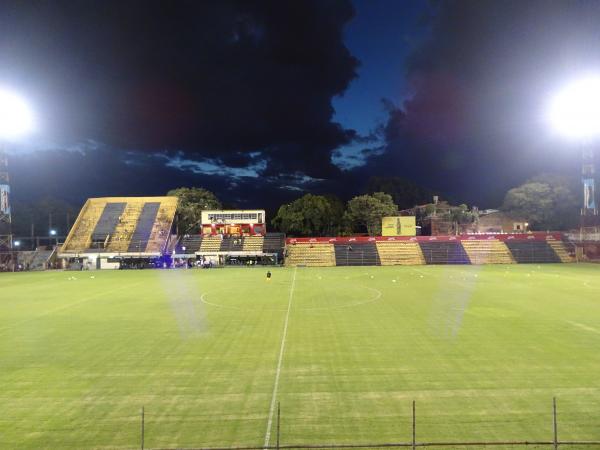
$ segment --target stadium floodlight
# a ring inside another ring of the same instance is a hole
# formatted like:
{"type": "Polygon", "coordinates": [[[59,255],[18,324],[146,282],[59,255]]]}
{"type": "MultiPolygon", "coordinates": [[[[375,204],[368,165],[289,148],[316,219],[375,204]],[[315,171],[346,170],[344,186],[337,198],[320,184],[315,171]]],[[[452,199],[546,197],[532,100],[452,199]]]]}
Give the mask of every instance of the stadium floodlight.
{"type": "Polygon", "coordinates": [[[16,247],[20,247],[21,242],[19,240],[15,240],[17,241],[14,241],[14,246],[16,247]]]}
{"type": "Polygon", "coordinates": [[[570,83],[553,97],[550,104],[548,119],[555,130],[565,137],[581,140],[589,140],[600,136],[600,75],[591,75],[570,83]]]}
{"type": "Polygon", "coordinates": [[[27,103],[19,96],[13,92],[0,88],[0,140],[11,140],[20,137],[33,129],[34,125],[33,115],[27,103]]]}
{"type": "Polygon", "coordinates": [[[52,236],[56,236],[57,232],[55,229],[51,229],[49,233],[52,236]]]}

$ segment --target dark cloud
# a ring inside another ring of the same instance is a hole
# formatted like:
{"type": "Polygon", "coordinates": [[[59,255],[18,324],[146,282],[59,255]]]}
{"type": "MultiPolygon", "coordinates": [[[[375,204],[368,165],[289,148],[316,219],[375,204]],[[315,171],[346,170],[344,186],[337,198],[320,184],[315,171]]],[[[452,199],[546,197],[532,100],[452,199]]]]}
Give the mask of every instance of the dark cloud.
{"type": "Polygon", "coordinates": [[[283,175],[278,177],[264,177],[244,168],[239,170],[208,163],[200,172],[193,162],[182,160],[180,164],[164,165],[165,160],[175,160],[176,155],[172,155],[117,151],[102,147],[92,150],[52,150],[10,153],[11,181],[15,204],[14,214],[24,226],[15,230],[17,235],[25,235],[29,233],[27,218],[22,216],[27,213],[19,205],[32,203],[41,198],[47,197],[66,202],[76,208],[81,206],[88,197],[117,196],[141,196],[164,195],[171,189],[184,186],[202,186],[216,193],[226,205],[245,208],[266,208],[271,218],[279,206],[296,198],[305,190],[313,190],[316,186],[311,178],[298,174],[283,175]]]}
{"type": "Polygon", "coordinates": [[[267,163],[269,173],[298,171],[315,176],[331,176],[338,171],[331,163],[331,151],[352,139],[353,133],[333,122],[332,97],[342,93],[354,77],[357,63],[342,42],[342,30],[355,13],[349,0],[310,0],[295,2],[241,0],[210,2],[187,1],[61,2],[3,2],[0,8],[0,80],[17,85],[34,96],[45,130],[51,138],[61,142],[72,142],[93,139],[115,148],[149,151],[182,151],[192,157],[219,159],[237,168],[252,162],[251,154],[259,152],[267,163]]]}
{"type": "Polygon", "coordinates": [[[426,186],[442,190],[464,200],[485,205],[498,205],[507,189],[535,174],[546,171],[576,171],[579,155],[577,147],[557,138],[549,128],[544,117],[547,102],[554,91],[582,72],[600,71],[600,3],[584,1],[512,0],[463,0],[439,2],[427,24],[431,29],[429,38],[413,52],[407,64],[407,76],[412,89],[409,99],[396,106],[388,102],[389,118],[382,131],[386,144],[385,153],[370,160],[367,166],[357,169],[361,173],[384,173],[405,175],[426,186]]]}
{"type": "MultiPolygon", "coordinates": [[[[429,188],[484,207],[499,205],[507,189],[540,172],[576,172],[579,151],[553,136],[542,116],[549,96],[564,83],[584,71],[600,71],[600,3],[587,1],[517,0],[468,0],[436,2],[424,24],[423,42],[413,40],[398,96],[384,103],[388,121],[365,137],[333,121],[332,98],[343,94],[355,76],[358,63],[344,45],[343,33],[354,12],[349,0],[239,1],[207,2],[126,1],[122,2],[0,2],[0,82],[14,85],[33,99],[47,141],[65,144],[41,146],[71,150],[31,153],[16,157],[14,194],[18,199],[37,195],[42,188],[78,203],[88,196],[162,194],[175,186],[194,185],[214,190],[226,203],[272,208],[305,192],[334,192],[345,198],[363,191],[371,175],[403,176],[429,188]]],[[[363,68],[372,74],[398,67],[383,63],[363,68]]],[[[368,34],[381,24],[372,23],[364,32],[368,34]]],[[[369,43],[385,48],[386,42],[369,43]]],[[[388,8],[403,8],[392,2],[388,8]]]]}

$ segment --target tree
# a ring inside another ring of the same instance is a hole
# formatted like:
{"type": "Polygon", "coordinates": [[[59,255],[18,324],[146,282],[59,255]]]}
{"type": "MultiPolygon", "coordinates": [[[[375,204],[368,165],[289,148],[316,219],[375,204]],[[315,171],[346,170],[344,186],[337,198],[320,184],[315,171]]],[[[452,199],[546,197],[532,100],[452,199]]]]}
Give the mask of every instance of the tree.
{"type": "Polygon", "coordinates": [[[411,181],[400,177],[386,177],[374,176],[369,179],[366,191],[370,194],[377,192],[385,192],[391,195],[395,204],[402,209],[406,209],[411,208],[416,205],[426,203],[431,201],[434,194],[431,190],[423,188],[411,181]]]}
{"type": "Polygon", "coordinates": [[[167,193],[168,196],[175,196],[179,198],[179,202],[177,211],[178,225],[178,230],[180,234],[185,234],[199,231],[201,223],[201,214],[203,210],[218,209],[222,209],[222,204],[213,193],[203,188],[181,188],[172,190],[167,193]]]}
{"type": "Polygon", "coordinates": [[[363,195],[355,197],[349,201],[346,212],[345,217],[353,230],[358,232],[362,232],[366,231],[371,236],[381,234],[381,221],[383,216],[392,216],[397,214],[398,210],[397,206],[390,195],[382,192],[376,192],[371,195],[363,195]]]}
{"type": "Polygon", "coordinates": [[[345,230],[344,231],[345,225],[344,217],[345,211],[345,204],[340,198],[333,194],[325,194],[324,196],[328,201],[331,207],[331,214],[329,218],[330,226],[328,233],[329,235],[333,236],[342,234],[345,230]]]}
{"type": "Polygon", "coordinates": [[[272,221],[273,225],[281,231],[291,235],[302,236],[322,236],[336,234],[341,226],[343,214],[343,203],[337,197],[307,194],[289,204],[281,206],[272,221]]]}
{"type": "Polygon", "coordinates": [[[549,174],[544,174],[531,179],[520,186],[509,190],[505,197],[502,210],[508,213],[525,218],[529,221],[531,229],[546,230],[564,230],[577,226],[579,204],[576,192],[576,181],[564,176],[549,174]]]}

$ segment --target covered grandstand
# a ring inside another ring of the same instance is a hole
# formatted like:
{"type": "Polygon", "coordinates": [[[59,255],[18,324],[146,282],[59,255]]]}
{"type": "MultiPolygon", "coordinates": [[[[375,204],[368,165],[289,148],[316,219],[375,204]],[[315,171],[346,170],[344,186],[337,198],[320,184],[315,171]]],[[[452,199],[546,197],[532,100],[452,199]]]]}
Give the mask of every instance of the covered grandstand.
{"type": "Polygon", "coordinates": [[[150,260],[162,257],[168,251],[172,238],[172,232],[178,201],[177,197],[107,197],[88,199],[68,235],[63,245],[59,248],[58,257],[67,263],[75,263],[87,265],[91,268],[117,268],[124,259],[150,260]]]}
{"type": "Polygon", "coordinates": [[[277,264],[283,261],[285,242],[285,235],[281,233],[267,233],[263,235],[246,236],[232,235],[185,235],[181,238],[172,255],[174,259],[194,260],[210,262],[215,265],[254,263],[271,264],[277,264]]]}
{"type": "MultiPolygon", "coordinates": [[[[563,263],[575,261],[575,247],[567,241],[563,233],[527,233],[444,236],[387,236],[365,237],[299,238],[286,239],[283,233],[267,233],[263,210],[259,230],[252,222],[254,217],[247,218],[249,225],[229,224],[229,229],[212,226],[202,228],[203,233],[179,236],[173,235],[178,201],[177,197],[110,197],[89,199],[82,209],[64,244],[58,248],[58,258],[63,261],[63,267],[94,268],[152,267],[170,265],[171,259],[179,266],[206,266],[273,264],[284,264],[288,266],[375,266],[435,264],[503,264],[526,263],[563,263]]],[[[245,220],[244,211],[234,220],[245,220]]],[[[218,211],[219,214],[229,214],[229,211],[218,211]]]]}

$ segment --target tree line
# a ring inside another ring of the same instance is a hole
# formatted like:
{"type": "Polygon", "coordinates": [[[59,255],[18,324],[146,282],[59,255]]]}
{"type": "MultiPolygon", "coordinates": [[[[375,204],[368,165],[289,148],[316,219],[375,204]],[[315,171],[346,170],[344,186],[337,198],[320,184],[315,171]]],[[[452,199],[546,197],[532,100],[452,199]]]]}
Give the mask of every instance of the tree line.
{"type": "MultiPolygon", "coordinates": [[[[346,202],[331,194],[317,195],[308,193],[290,202],[280,206],[269,225],[277,230],[292,236],[328,236],[358,234],[379,235],[381,231],[381,217],[398,215],[400,210],[431,202],[434,192],[417,186],[413,183],[398,177],[372,177],[368,184],[367,193],[356,196],[346,202]]],[[[516,217],[527,218],[531,230],[567,230],[577,227],[579,216],[579,185],[577,179],[554,174],[544,174],[533,178],[507,192],[500,210],[516,217]]],[[[201,188],[180,188],[167,194],[180,196],[179,227],[196,233],[199,229],[200,214],[204,203],[211,208],[220,208],[222,204],[213,193],[201,188]]],[[[474,219],[474,213],[464,204],[449,208],[449,220],[461,222],[474,219]]],[[[430,204],[417,210],[418,221],[434,207],[430,204]]]]}
{"type": "MultiPolygon", "coordinates": [[[[372,177],[367,184],[366,192],[345,202],[335,195],[329,194],[319,195],[308,193],[290,202],[280,206],[268,226],[292,236],[328,236],[361,233],[377,236],[381,231],[381,218],[398,214],[400,210],[431,202],[434,192],[399,177],[372,177]]],[[[529,220],[531,230],[566,230],[578,227],[580,201],[580,184],[577,179],[553,174],[544,174],[532,178],[507,192],[499,209],[505,212],[529,220]]],[[[46,236],[51,228],[57,230],[59,236],[65,236],[77,215],[79,209],[61,200],[50,197],[45,197],[32,202],[14,202],[13,207],[13,233],[17,236],[46,236]]],[[[171,190],[166,195],[179,196],[178,221],[178,234],[191,234],[199,231],[202,210],[228,208],[215,194],[204,188],[191,187],[171,190]]],[[[452,208],[453,214],[469,216],[466,204],[452,208]]]]}

